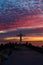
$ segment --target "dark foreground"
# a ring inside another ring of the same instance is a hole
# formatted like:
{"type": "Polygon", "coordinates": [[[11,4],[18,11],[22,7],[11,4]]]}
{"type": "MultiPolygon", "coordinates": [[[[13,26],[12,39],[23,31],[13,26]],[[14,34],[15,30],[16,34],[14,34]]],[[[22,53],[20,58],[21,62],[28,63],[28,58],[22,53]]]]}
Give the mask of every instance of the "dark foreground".
{"type": "Polygon", "coordinates": [[[1,64],[4,65],[43,65],[43,55],[37,52],[27,48],[24,47],[23,46],[21,51],[14,51],[13,54],[8,57],[8,60],[5,61],[1,64]]]}
{"type": "Polygon", "coordinates": [[[41,47],[33,46],[30,42],[29,45],[27,41],[26,44],[22,44],[18,43],[20,44],[14,43],[16,44],[12,43],[10,43],[3,45],[2,43],[0,46],[0,65],[43,65],[43,46],[41,47]]]}

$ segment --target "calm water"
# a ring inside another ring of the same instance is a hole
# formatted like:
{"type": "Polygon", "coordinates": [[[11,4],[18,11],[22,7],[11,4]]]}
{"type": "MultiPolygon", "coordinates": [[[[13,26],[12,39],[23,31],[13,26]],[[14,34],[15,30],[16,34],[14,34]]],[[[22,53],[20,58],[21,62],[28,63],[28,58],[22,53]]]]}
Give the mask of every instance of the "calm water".
{"type": "Polygon", "coordinates": [[[23,47],[21,51],[14,51],[12,55],[8,57],[8,60],[4,61],[2,65],[43,65],[43,55],[30,49],[26,48],[23,47]]]}

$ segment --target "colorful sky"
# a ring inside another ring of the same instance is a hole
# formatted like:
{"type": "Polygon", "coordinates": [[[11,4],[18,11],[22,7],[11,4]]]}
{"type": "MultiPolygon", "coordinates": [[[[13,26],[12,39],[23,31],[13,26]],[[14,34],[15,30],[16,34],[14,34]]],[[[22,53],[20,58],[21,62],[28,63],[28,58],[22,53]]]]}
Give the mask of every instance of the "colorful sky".
{"type": "MultiPolygon", "coordinates": [[[[32,37],[32,40],[29,40],[32,41],[33,40],[34,41],[34,38],[35,38],[35,41],[43,41],[43,1],[42,0],[0,0],[0,42],[2,42],[2,41],[6,41],[6,39],[5,38],[8,38],[9,39],[10,38],[11,39],[12,38],[12,39],[16,39],[16,38],[13,37],[18,35],[21,31],[24,37],[25,35],[29,37],[32,37]],[[35,37],[33,38],[33,37],[35,37]],[[42,37],[42,38],[41,38],[42,37]],[[40,39],[39,39],[40,38],[40,39]],[[38,39],[38,40],[37,39],[38,39]]],[[[30,39],[30,38],[27,38],[30,39]]],[[[18,38],[17,39],[18,39],[18,38]]]]}

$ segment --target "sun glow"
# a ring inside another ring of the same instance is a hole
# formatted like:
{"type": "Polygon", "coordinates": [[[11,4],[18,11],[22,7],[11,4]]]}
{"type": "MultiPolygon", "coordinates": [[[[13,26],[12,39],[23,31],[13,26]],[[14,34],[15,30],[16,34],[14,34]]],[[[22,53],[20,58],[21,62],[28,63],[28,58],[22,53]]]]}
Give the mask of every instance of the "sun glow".
{"type": "Polygon", "coordinates": [[[25,37],[24,36],[23,41],[43,41],[43,37],[25,37]]]}
{"type": "MultiPolygon", "coordinates": [[[[43,41],[43,37],[36,37],[28,36],[24,36],[23,38],[22,36],[22,41],[43,41]]],[[[3,39],[6,40],[15,40],[13,41],[18,40],[19,42],[20,38],[21,37],[7,37],[3,39]]]]}
{"type": "Polygon", "coordinates": [[[19,40],[21,38],[17,37],[8,37],[4,38],[4,40],[19,40]]]}

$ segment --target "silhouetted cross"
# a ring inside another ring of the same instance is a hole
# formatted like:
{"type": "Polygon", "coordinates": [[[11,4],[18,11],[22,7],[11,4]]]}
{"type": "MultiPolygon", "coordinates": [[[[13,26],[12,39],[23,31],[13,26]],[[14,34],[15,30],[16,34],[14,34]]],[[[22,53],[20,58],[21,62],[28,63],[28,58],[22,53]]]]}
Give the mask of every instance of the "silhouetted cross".
{"type": "Polygon", "coordinates": [[[20,37],[20,43],[22,43],[22,36],[23,36],[21,32],[19,35],[16,35],[20,37]]]}
{"type": "Polygon", "coordinates": [[[20,32],[20,43],[22,43],[22,34],[20,32]]]}

